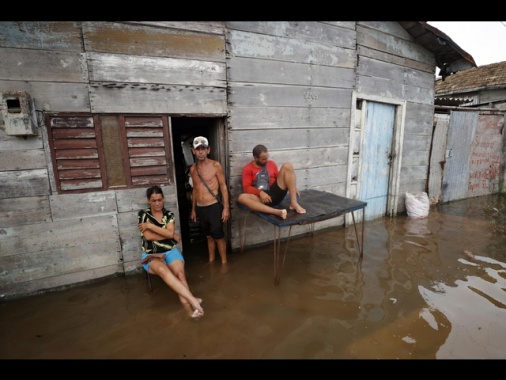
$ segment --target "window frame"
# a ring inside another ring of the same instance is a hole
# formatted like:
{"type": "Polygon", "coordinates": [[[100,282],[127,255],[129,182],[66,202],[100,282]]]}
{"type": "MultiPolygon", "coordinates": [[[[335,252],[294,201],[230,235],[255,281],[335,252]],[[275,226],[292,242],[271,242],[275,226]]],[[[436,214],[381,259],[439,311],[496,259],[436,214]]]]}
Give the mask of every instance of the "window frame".
{"type": "Polygon", "coordinates": [[[90,192],[144,187],[152,185],[173,185],[173,178],[172,139],[170,133],[170,117],[166,115],[152,114],[102,114],[80,113],[47,113],[45,117],[48,142],[56,188],[58,193],[85,193],[90,192]],[[105,117],[116,117],[118,124],[120,140],[114,150],[119,152],[124,174],[125,184],[115,185],[110,185],[106,161],[108,157],[104,145],[104,137],[102,133],[104,126],[102,122],[105,117]],[[94,178],[99,178],[102,186],[93,186],[94,178]],[[92,126],[86,125],[86,119],[90,119],[92,126]],[[65,126],[65,119],[69,120],[65,126]],[[100,176],[96,177],[99,172],[100,176]]]}

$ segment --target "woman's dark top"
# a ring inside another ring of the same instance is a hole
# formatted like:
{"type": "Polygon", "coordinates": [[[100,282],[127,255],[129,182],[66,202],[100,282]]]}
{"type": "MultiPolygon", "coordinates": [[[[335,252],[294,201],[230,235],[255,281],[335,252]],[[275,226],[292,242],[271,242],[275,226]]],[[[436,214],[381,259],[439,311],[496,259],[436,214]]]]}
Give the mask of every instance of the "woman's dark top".
{"type": "MultiPolygon", "coordinates": [[[[173,249],[178,243],[173,239],[167,239],[156,241],[149,241],[145,239],[141,232],[142,244],[142,251],[147,254],[156,253],[161,253],[169,251],[173,249]]],[[[151,213],[151,209],[149,208],[138,211],[138,223],[148,222],[160,227],[165,228],[168,223],[175,223],[175,218],[174,213],[163,208],[162,213],[163,211],[162,223],[159,223],[156,219],[151,213]]]]}

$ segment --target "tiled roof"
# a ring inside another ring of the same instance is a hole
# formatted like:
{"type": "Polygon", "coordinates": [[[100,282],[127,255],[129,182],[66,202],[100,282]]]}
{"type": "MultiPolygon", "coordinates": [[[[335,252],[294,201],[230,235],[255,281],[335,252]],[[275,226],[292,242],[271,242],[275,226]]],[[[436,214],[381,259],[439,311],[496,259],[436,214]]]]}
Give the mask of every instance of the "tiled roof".
{"type": "Polygon", "coordinates": [[[457,94],[485,89],[500,88],[506,87],[506,61],[485,65],[461,71],[446,77],[444,81],[440,78],[437,78],[435,84],[435,94],[436,96],[444,94],[457,94]]]}

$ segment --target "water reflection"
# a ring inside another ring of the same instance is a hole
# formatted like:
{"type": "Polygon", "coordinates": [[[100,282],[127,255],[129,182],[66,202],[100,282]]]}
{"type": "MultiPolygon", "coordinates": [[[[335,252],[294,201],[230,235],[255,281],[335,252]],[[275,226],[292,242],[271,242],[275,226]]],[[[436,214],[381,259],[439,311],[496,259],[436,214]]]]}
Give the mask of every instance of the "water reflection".
{"type": "Polygon", "coordinates": [[[367,254],[358,269],[361,275],[355,289],[360,311],[353,322],[357,339],[341,354],[366,358],[432,358],[446,359],[455,358],[506,358],[506,293],[504,264],[500,261],[477,255],[472,252],[487,252],[495,256],[502,249],[500,257],[504,260],[505,242],[492,235],[490,221],[485,218],[481,208],[483,201],[473,205],[467,200],[444,206],[426,219],[403,218],[385,219],[367,224],[367,254]],[[445,214],[445,206],[449,212],[445,214]]]}
{"type": "Polygon", "coordinates": [[[158,280],[154,280],[154,293],[148,293],[144,274],[107,280],[59,292],[0,303],[0,358],[5,359],[130,359],[383,359],[487,359],[506,358],[506,240],[495,235],[483,208],[484,198],[456,202],[433,209],[427,219],[414,219],[403,216],[366,222],[363,258],[359,256],[353,229],[333,229],[291,241],[279,286],[274,286],[273,247],[269,245],[231,254],[228,271],[222,272],[219,265],[208,265],[206,250],[186,254],[188,279],[194,293],[203,296],[206,316],[197,322],[186,319],[177,297],[158,280]]]}
{"type": "MultiPolygon", "coordinates": [[[[486,257],[469,254],[473,260],[459,259],[460,263],[468,269],[469,274],[451,284],[435,282],[430,289],[420,286],[419,291],[429,306],[424,311],[426,316],[436,311],[444,315],[444,319],[440,323],[450,327],[447,339],[437,352],[436,357],[440,359],[455,359],[476,358],[505,359],[506,331],[506,264],[486,257]]],[[[430,325],[437,330],[439,325],[430,325]]]]}

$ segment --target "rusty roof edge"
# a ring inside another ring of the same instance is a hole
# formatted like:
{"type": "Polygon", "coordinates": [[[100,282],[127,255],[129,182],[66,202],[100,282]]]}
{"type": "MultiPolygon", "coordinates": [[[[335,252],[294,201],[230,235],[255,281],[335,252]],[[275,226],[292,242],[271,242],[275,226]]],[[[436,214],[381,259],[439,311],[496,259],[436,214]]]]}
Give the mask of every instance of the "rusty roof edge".
{"type": "Polygon", "coordinates": [[[491,112],[495,113],[500,114],[505,111],[502,111],[496,108],[484,107],[468,107],[450,106],[434,105],[434,109],[437,110],[448,110],[469,111],[482,111],[491,112]]]}
{"type": "Polygon", "coordinates": [[[468,100],[472,100],[474,97],[474,95],[467,95],[461,94],[463,95],[453,94],[441,94],[434,97],[437,99],[453,99],[468,100]]]}

